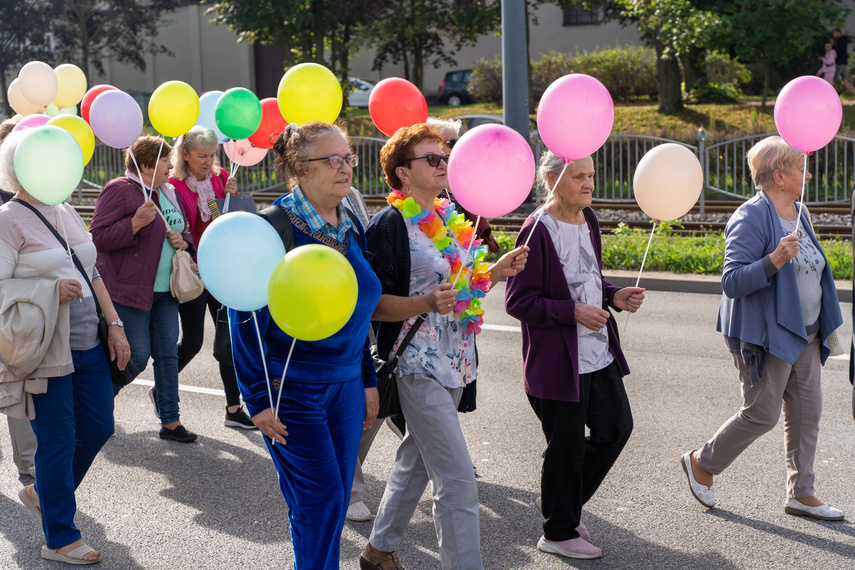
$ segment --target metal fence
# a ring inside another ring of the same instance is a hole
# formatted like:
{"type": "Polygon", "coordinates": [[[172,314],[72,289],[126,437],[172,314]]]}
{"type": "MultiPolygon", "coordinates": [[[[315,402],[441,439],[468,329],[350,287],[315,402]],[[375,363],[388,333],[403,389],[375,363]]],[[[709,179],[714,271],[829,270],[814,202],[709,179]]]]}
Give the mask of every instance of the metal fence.
{"type": "MultiPolygon", "coordinates": [[[[690,145],[679,141],[658,137],[635,135],[614,135],[593,155],[596,169],[594,200],[618,203],[634,203],[632,184],[636,166],[646,152],[661,143],[680,143],[697,155],[704,173],[705,192],[701,194],[700,204],[702,213],[705,198],[717,196],[745,200],[755,193],[745,158],[747,151],[758,141],[770,135],[766,134],[739,138],[706,146],[707,133],[700,128],[697,133],[698,145],[690,145]]],[[[828,146],[808,156],[808,167],[814,178],[807,184],[805,202],[811,204],[847,203],[855,180],[855,139],[837,136],[828,146]]],[[[352,150],[359,155],[360,161],[354,172],[353,185],[367,196],[382,196],[388,192],[380,162],[380,150],[386,140],[366,137],[350,137],[352,150]]],[[[84,172],[84,185],[97,188],[125,172],[123,151],[99,144],[84,172]]],[[[254,192],[285,190],[283,182],[277,179],[273,166],[273,153],[269,152],[263,161],[253,166],[238,168],[235,178],[241,191],[254,192]]],[[[538,138],[534,144],[535,157],[539,157],[544,148],[538,138]]],[[[229,162],[221,150],[220,163],[226,166],[229,162]]]]}

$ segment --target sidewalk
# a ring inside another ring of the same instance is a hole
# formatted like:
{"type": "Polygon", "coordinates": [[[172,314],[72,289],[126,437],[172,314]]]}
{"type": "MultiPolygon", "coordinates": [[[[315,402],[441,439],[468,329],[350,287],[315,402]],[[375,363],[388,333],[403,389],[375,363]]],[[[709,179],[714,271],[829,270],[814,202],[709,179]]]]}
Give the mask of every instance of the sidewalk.
{"type": "MultiPolygon", "coordinates": [[[[639,286],[652,290],[672,292],[681,292],[711,294],[721,294],[720,276],[714,275],[681,274],[666,272],[645,271],[642,275],[639,286]]],[[[634,286],[638,278],[638,272],[625,270],[604,270],[604,278],[614,285],[622,287],[634,286]]],[[[839,301],[847,303],[852,302],[852,281],[846,280],[837,280],[836,285],[839,301]]]]}

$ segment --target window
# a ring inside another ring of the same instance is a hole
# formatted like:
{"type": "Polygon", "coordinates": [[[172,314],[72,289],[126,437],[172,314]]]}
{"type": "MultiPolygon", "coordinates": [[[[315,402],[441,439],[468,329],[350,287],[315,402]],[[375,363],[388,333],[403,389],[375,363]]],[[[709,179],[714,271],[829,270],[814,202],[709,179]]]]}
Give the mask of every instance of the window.
{"type": "Polygon", "coordinates": [[[569,2],[563,9],[563,26],[590,25],[594,25],[598,23],[598,15],[596,10],[587,10],[569,2]]]}

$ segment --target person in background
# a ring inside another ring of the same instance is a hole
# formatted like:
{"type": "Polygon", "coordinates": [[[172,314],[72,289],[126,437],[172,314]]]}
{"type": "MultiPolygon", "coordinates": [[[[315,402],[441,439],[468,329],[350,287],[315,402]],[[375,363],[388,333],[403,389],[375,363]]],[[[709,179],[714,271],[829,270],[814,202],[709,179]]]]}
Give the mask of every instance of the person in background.
{"type": "MultiPolygon", "coordinates": [[[[169,181],[175,188],[184,206],[195,244],[199,243],[206,228],[220,213],[216,203],[216,199],[223,199],[227,193],[237,194],[237,185],[235,179],[229,177],[228,172],[219,166],[217,157],[218,143],[216,136],[212,130],[198,125],[179,138],[172,152],[171,159],[174,169],[169,181]]],[[[216,325],[218,319],[225,319],[224,306],[206,290],[197,299],[179,305],[182,334],[178,349],[178,370],[182,371],[202,348],[204,337],[205,315],[207,309],[216,325]]],[[[242,407],[235,371],[230,351],[223,354],[217,354],[219,369],[226,397],[224,426],[247,429],[257,429],[242,407]]]]}
{"type": "Polygon", "coordinates": [[[447,154],[442,153],[440,132],[424,123],[400,129],[381,148],[381,160],[387,183],[392,189],[387,206],[371,220],[368,231],[368,244],[373,268],[384,289],[373,318],[381,323],[378,329],[378,354],[387,359],[423,312],[427,317],[398,361],[397,380],[400,403],[407,426],[368,541],[359,559],[361,570],[387,570],[401,567],[395,551],[429,481],[433,488],[434,517],[442,568],[483,568],[480,549],[479,506],[475,476],[457,412],[464,388],[477,376],[473,339],[483,323],[480,300],[494,283],[525,268],[525,248],[516,248],[490,267],[481,259],[486,252],[475,243],[468,254],[466,248],[475,237],[471,223],[459,219],[449,201],[438,198],[447,186],[447,154]],[[451,285],[459,271],[461,291],[451,285]]]}
{"type": "Polygon", "coordinates": [[[159,438],[185,443],[195,441],[198,435],[187,430],[180,422],[178,379],[178,302],[171,294],[169,285],[174,249],[186,250],[193,242],[183,207],[174,190],[167,182],[172,166],[169,159],[170,146],[159,137],[141,136],[125,153],[126,176],[109,181],[100,192],[90,226],[90,231],[99,253],[98,268],[112,297],[131,344],[133,362],[142,372],[152,356],[158,416],[161,424],[159,438]],[[148,200],[143,185],[152,192],[148,200]]]}
{"type": "MultiPolygon", "coordinates": [[[[7,416],[7,420],[12,448],[12,457],[20,475],[28,477],[35,477],[35,465],[34,458],[37,442],[30,422],[25,419],[7,416]]],[[[17,121],[11,118],[0,122],[0,144],[13,130],[17,121]]],[[[0,189],[0,205],[14,198],[14,193],[0,189]]]]}
{"type": "Polygon", "coordinates": [[[339,569],[341,537],[362,433],[373,425],[379,406],[376,377],[367,339],[369,323],[382,289],[365,256],[365,235],[360,225],[353,222],[341,203],[350,194],[353,170],[359,158],[350,151],[348,140],[338,127],[317,121],[301,125],[289,124],[273,146],[277,176],[285,182],[298,181],[292,192],[274,201],[291,220],[295,246],[322,244],[343,254],[353,269],[359,286],[356,307],[348,322],[336,333],[319,341],[310,342],[292,339],[273,321],[267,306],[256,312],[257,324],[265,343],[263,350],[260,346],[252,314],[229,309],[232,345],[240,389],[255,424],[263,432],[287,506],[296,570],[339,569]],[[276,416],[265,376],[269,373],[274,389],[284,382],[276,416]]]}
{"type": "Polygon", "coordinates": [[[540,505],[543,515],[543,535],[536,544],[541,551],[579,559],[601,558],[602,550],[590,543],[590,534],[581,519],[583,505],[593,496],[627,444],[634,424],[622,377],[630,373],[609,308],[637,312],[644,299],[644,289],[635,287],[617,288],[602,278],[602,243],[597,217],[591,207],[594,184],[594,163],[590,156],[571,161],[562,177],[564,160],[547,150],[540,159],[537,179],[548,192],[543,209],[530,215],[519,232],[517,243],[525,242],[533,230],[529,263],[526,271],[507,280],[505,304],[508,313],[521,321],[524,386],[530,405],[541,423],[547,446],[543,456],[540,505]],[[539,214],[540,223],[533,227],[539,214]]]}
{"type": "Polygon", "coordinates": [[[836,54],[835,61],[835,72],[834,79],[840,78],[842,84],[853,93],[855,93],[855,87],[848,79],[848,60],[849,56],[848,47],[850,39],[848,35],[844,35],[839,27],[832,30],[833,45],[836,54]]]}
{"type": "Polygon", "coordinates": [[[821,368],[830,353],[826,338],[843,323],[831,269],[813,230],[809,211],[798,207],[803,181],[812,179],[805,169],[804,154],[788,145],[779,135],[760,140],[746,155],[757,194],[738,208],[725,228],[725,255],[717,330],[722,333],[742,385],[742,405],[702,447],[686,452],[680,460],[693,496],[708,509],[716,506],[713,477],[723,472],[749,445],[776,426],[783,409],[785,454],[787,470],[785,513],[825,520],[843,520],[843,512],[822,502],[816,497],[814,465],[822,405],[821,368]]]}
{"type": "Polygon", "coordinates": [[[5,409],[4,413],[21,418],[29,416],[38,443],[35,454],[35,484],[20,489],[19,500],[39,519],[45,538],[41,558],[82,565],[100,562],[101,554],[83,541],[74,521],[76,510],[75,493],[100,450],[114,432],[111,377],[106,353],[98,335],[98,318],[93,291],[108,323],[110,356],[122,370],[130,358],[130,349],[117,313],[96,268],[96,249],[82,219],[71,205],[48,206],[30,195],[21,185],[15,173],[14,156],[23,135],[15,132],[0,145],[0,185],[8,191],[15,190],[15,197],[40,213],[60,234],[64,235],[87,274],[83,277],[72,263],[66,249],[36,213],[17,201],[4,203],[0,208],[0,304],[10,317],[19,317],[9,323],[3,314],[5,334],[14,329],[16,338],[50,338],[42,342],[16,345],[14,354],[4,354],[0,366],[0,383],[17,379],[10,369],[30,370],[20,410],[5,409]]]}
{"type": "Polygon", "coordinates": [[[822,78],[830,84],[833,84],[834,77],[836,72],[836,67],[835,63],[836,59],[836,53],[834,50],[831,42],[826,42],[825,46],[825,55],[819,58],[822,62],[822,64],[816,75],[822,78]]]}

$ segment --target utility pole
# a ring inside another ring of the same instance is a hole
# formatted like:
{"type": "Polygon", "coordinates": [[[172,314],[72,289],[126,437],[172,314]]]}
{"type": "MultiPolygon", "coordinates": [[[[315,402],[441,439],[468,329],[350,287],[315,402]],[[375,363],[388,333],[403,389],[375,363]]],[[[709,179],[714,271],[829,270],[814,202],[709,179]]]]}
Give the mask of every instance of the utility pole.
{"type": "Polygon", "coordinates": [[[519,132],[530,143],[529,130],[529,106],[528,101],[529,85],[526,42],[526,19],[525,0],[501,0],[503,80],[504,124],[519,132]]]}

